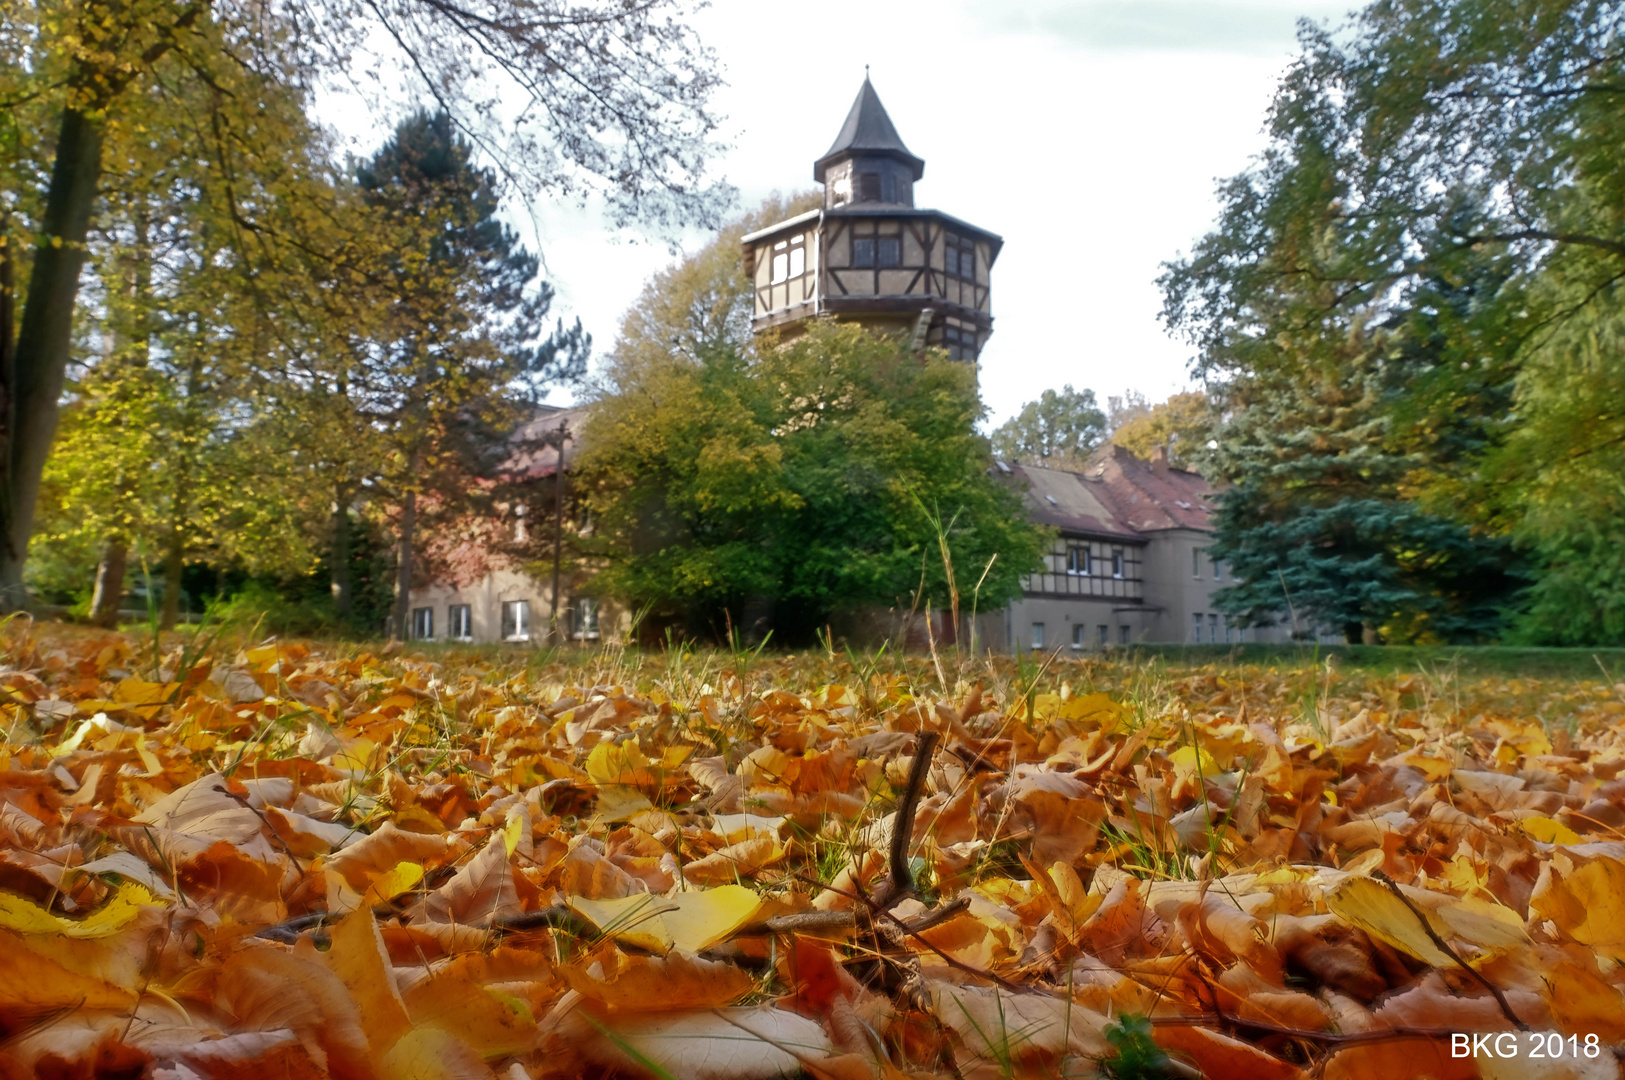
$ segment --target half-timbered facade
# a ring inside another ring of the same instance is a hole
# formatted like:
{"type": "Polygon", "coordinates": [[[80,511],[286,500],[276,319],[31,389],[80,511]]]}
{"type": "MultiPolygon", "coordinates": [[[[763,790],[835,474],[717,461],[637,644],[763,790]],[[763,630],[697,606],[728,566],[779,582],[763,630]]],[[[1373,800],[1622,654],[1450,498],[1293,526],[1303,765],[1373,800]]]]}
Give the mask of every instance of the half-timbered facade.
{"type": "Polygon", "coordinates": [[[975,362],[993,329],[989,274],[1003,244],[998,235],[937,210],[914,206],[914,186],[923,176],[924,162],[906,148],[867,77],[834,144],[814,165],[814,178],[824,189],[823,206],[743,237],[744,263],[755,290],[753,329],[792,333],[803,321],[819,314],[860,322],[877,330],[909,336],[912,346],[941,346],[954,358],[975,362]]]}
{"type": "Polygon", "coordinates": [[[1212,487],[1197,474],[1169,466],[1164,458],[1146,462],[1120,446],[1107,445],[1080,472],[1051,469],[1010,462],[995,462],[996,475],[1021,489],[1030,517],[1054,530],[1054,538],[1040,568],[1023,578],[1023,595],[1004,612],[1004,627],[987,627],[1006,647],[1077,651],[1140,643],[1238,644],[1247,641],[1287,640],[1291,627],[1240,628],[1216,610],[1212,594],[1229,583],[1224,565],[1207,554],[1211,539],[1212,487]]]}

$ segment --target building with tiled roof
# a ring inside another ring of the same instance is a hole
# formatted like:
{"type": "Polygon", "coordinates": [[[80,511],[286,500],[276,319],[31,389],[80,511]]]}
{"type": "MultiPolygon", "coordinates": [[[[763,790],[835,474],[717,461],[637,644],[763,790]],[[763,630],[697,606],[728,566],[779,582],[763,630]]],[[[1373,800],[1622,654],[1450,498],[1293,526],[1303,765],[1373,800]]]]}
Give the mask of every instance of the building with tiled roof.
{"type": "Polygon", "coordinates": [[[1196,473],[1170,466],[1163,455],[1149,462],[1118,446],[1107,444],[1078,472],[1001,461],[994,463],[998,476],[1021,489],[1030,516],[1057,532],[1040,570],[1024,577],[1024,594],[1004,612],[1004,627],[987,627],[1008,648],[1085,650],[1132,643],[1234,643],[1276,639],[1286,632],[1280,628],[1248,629],[1232,626],[1211,600],[1213,592],[1227,584],[1224,565],[1209,557],[1213,486],[1196,473]]]}

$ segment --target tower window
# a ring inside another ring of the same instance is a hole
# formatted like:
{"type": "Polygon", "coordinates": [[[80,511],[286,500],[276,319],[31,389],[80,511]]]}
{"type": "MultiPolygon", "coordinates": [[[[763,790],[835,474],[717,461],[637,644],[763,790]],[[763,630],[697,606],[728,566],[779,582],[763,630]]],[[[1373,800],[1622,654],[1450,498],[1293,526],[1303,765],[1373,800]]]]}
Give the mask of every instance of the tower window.
{"type": "Polygon", "coordinates": [[[857,179],[858,202],[877,202],[882,200],[882,176],[878,173],[867,172],[858,174],[857,179]]]}
{"type": "Polygon", "coordinates": [[[972,328],[960,326],[954,323],[949,323],[944,326],[943,335],[943,344],[951,359],[974,361],[978,356],[977,331],[972,328]]]}
{"type": "Polygon", "coordinates": [[[976,260],[974,243],[970,239],[946,233],[944,240],[945,258],[945,270],[948,276],[974,281],[976,274],[976,260]]]}
{"type": "Polygon", "coordinates": [[[862,268],[871,268],[875,266],[876,254],[876,245],[874,237],[854,237],[852,241],[852,266],[862,268]]]}
{"type": "Polygon", "coordinates": [[[901,238],[896,236],[889,237],[881,236],[878,242],[878,263],[881,268],[891,268],[901,266],[901,238]]]}

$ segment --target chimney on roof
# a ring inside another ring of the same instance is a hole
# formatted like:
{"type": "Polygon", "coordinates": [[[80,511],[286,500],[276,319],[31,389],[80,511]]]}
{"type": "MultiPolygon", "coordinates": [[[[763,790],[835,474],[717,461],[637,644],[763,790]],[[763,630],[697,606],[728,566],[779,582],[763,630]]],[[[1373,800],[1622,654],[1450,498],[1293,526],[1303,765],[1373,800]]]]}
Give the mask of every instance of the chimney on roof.
{"type": "Polygon", "coordinates": [[[1153,469],[1160,471],[1167,471],[1169,467],[1168,454],[1166,445],[1158,445],[1153,452],[1151,462],[1153,469]]]}

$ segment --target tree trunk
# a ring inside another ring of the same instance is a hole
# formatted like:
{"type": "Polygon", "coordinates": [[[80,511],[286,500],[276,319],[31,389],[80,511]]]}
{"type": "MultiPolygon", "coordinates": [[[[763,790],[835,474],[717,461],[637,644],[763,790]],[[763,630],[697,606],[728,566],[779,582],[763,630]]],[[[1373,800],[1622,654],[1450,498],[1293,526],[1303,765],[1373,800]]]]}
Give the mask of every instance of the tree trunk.
{"type": "Polygon", "coordinates": [[[173,629],[178,620],[182,593],[182,577],[184,566],[185,542],[178,525],[172,534],[169,548],[166,554],[164,568],[164,592],[160,616],[160,629],[173,629]]]}
{"type": "Polygon", "coordinates": [[[331,545],[329,557],[331,593],[334,613],[341,624],[349,624],[353,606],[351,572],[352,526],[349,515],[349,499],[347,490],[339,484],[334,504],[331,545]]]}
{"type": "Polygon", "coordinates": [[[102,136],[100,122],[71,107],[62,114],[52,174],[15,350],[0,373],[5,385],[0,388],[0,454],[0,569],[0,610],[19,610],[27,603],[22,576],[43,471],[58,420],[58,404],[70,351],[73,314],[86,252],[85,244],[101,166],[102,136]]]}
{"type": "Polygon", "coordinates": [[[395,605],[392,620],[391,636],[403,640],[407,638],[410,627],[408,622],[413,574],[414,537],[416,508],[416,492],[408,489],[403,499],[398,554],[398,568],[395,605]]]}
{"type": "Polygon", "coordinates": [[[111,538],[105,542],[97,568],[89,620],[95,625],[109,628],[116,626],[124,591],[124,584],[127,566],[128,548],[122,538],[111,538]]]}

